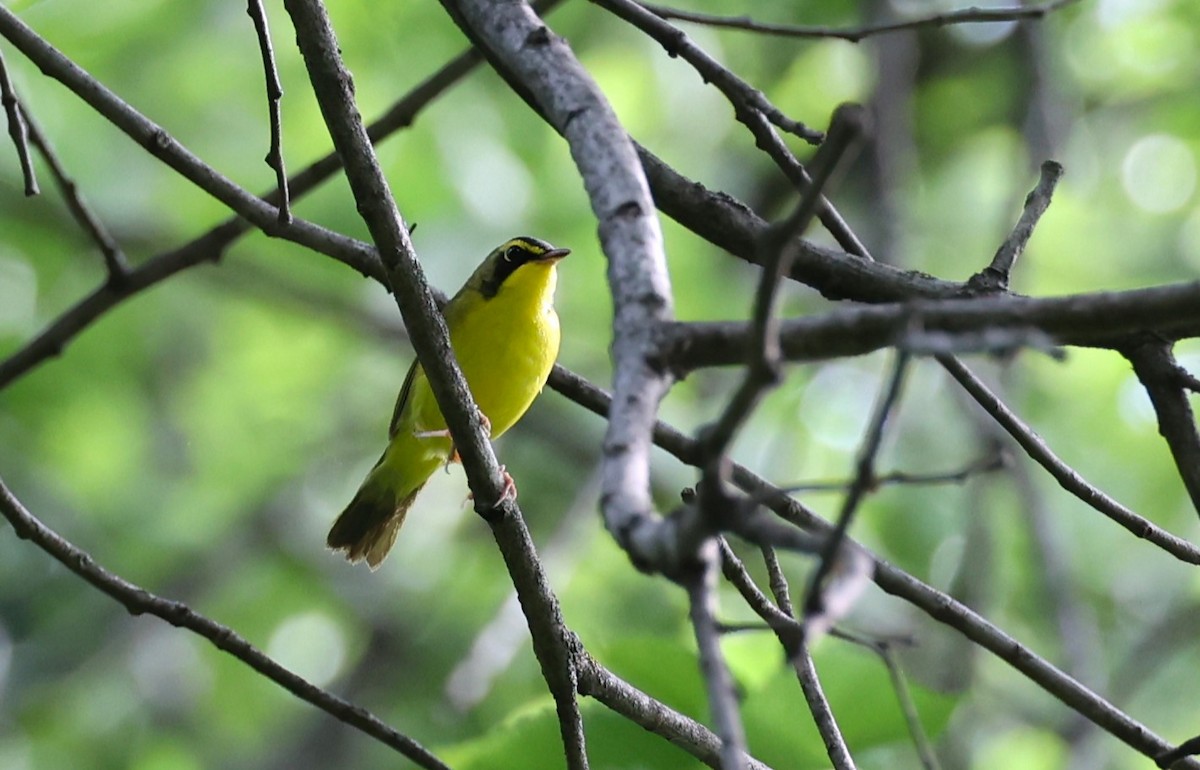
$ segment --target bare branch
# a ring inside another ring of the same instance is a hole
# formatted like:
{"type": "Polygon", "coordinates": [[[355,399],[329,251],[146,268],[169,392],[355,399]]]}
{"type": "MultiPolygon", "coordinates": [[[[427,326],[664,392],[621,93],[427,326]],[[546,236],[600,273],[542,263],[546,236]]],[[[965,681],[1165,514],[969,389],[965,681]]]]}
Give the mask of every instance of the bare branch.
{"type": "Polygon", "coordinates": [[[700,668],[706,685],[712,718],[721,741],[721,770],[740,770],[745,767],[744,758],[746,751],[745,734],[738,711],[738,705],[733,681],[720,649],[720,634],[716,620],[715,582],[718,554],[715,540],[709,540],[703,552],[696,555],[701,560],[684,582],[689,597],[691,621],[697,642],[700,668]]]}
{"type": "MultiPolygon", "coordinates": [[[[637,27],[657,41],[670,56],[682,58],[694,67],[704,80],[718,88],[732,104],[736,118],[749,129],[759,147],[767,153],[800,192],[804,192],[813,182],[808,173],[797,161],[770,123],[782,123],[783,114],[759,92],[705,52],[681,31],[632,0],[592,0],[637,27]]],[[[819,199],[818,218],[844,249],[854,255],[869,259],[868,251],[827,199],[823,197],[819,199]]],[[[804,138],[810,140],[819,135],[806,128],[804,138]]]]}
{"type": "Polygon", "coordinates": [[[351,260],[371,251],[368,245],[298,219],[287,227],[277,222],[277,209],[245,190],[200,160],[162,128],[138,112],[26,26],[19,18],[4,6],[0,6],[0,33],[48,75],[59,81],[114,125],[124,132],[155,157],[270,236],[283,238],[324,254],[356,255],[351,260]]]}
{"type": "Polygon", "coordinates": [[[1056,0],[1034,5],[1005,8],[989,8],[975,7],[929,15],[901,21],[847,28],[774,24],[756,21],[748,16],[728,17],[681,10],[642,2],[644,8],[665,19],[673,19],[710,26],[784,37],[817,39],[822,38],[835,38],[857,43],[869,37],[898,31],[972,23],[990,23],[1042,18],[1054,11],[1079,0],[1056,0]]]}
{"type": "Polygon", "coordinates": [[[997,251],[990,265],[968,281],[968,286],[981,292],[1007,291],[1011,274],[1016,261],[1023,252],[1038,222],[1049,206],[1055,188],[1063,173],[1063,167],[1055,161],[1047,161],[1042,164],[1039,182],[1026,198],[1023,212],[1013,230],[997,251]]]}
{"type": "MultiPolygon", "coordinates": [[[[870,490],[876,459],[882,445],[883,431],[899,399],[910,358],[901,351],[897,356],[886,388],[876,404],[857,457],[855,475],[849,487],[831,536],[827,539],[817,567],[810,581],[803,606],[803,621],[806,627],[814,626],[828,628],[839,617],[825,599],[826,582],[833,572],[839,560],[843,558],[848,528],[861,501],[870,490]]],[[[869,572],[862,577],[869,577],[869,572]]]]}
{"type": "MultiPolygon", "coordinates": [[[[876,476],[871,482],[872,490],[894,485],[928,485],[961,484],[981,474],[989,473],[1003,469],[1011,463],[1011,459],[1005,452],[997,450],[970,462],[956,470],[943,472],[917,473],[897,470],[876,476]]],[[[797,484],[781,485],[782,490],[789,493],[806,492],[834,492],[845,491],[853,480],[831,480],[807,482],[797,484]]]]}
{"type": "Polygon", "coordinates": [[[31,114],[25,112],[30,141],[39,151],[49,168],[72,215],[99,249],[105,264],[110,283],[123,281],[129,271],[128,261],[121,248],[86,202],[76,183],[66,172],[49,140],[31,114]]]}
{"type": "Polygon", "coordinates": [[[1187,381],[1174,357],[1171,343],[1151,337],[1141,344],[1121,351],[1132,365],[1135,373],[1145,389],[1156,413],[1159,432],[1165,440],[1194,508],[1200,513],[1200,435],[1197,431],[1196,420],[1185,387],[1187,381]]]}
{"type": "MultiPolygon", "coordinates": [[[[181,271],[204,263],[217,261],[231,244],[251,229],[250,223],[239,217],[233,217],[184,245],[149,259],[119,283],[102,286],[64,312],[35,338],[0,363],[0,390],[49,358],[59,355],[76,336],[109,311],[127,299],[158,284],[181,271]]],[[[467,51],[455,58],[396,102],[386,113],[368,127],[368,133],[376,142],[409,125],[428,104],[477,66],[480,57],[472,51],[467,51]]],[[[331,152],[290,179],[290,187],[294,197],[305,195],[342,167],[337,153],[331,152]]],[[[321,252],[348,265],[362,274],[384,283],[383,267],[372,248],[321,252]]],[[[262,199],[271,201],[274,195],[267,193],[262,199]]]]}
{"type": "MultiPolygon", "coordinates": [[[[1163,739],[1082,684],[960,602],[885,561],[873,557],[874,582],[883,590],[912,604],[933,619],[954,629],[1028,677],[1031,681],[1104,730],[1147,756],[1155,756],[1172,748],[1163,739]]],[[[821,535],[829,534],[831,525],[804,507],[798,502],[745,467],[733,464],[732,480],[747,494],[769,506],[788,521],[821,535]]],[[[559,366],[550,379],[552,386],[598,414],[605,416],[611,399],[605,392],[559,366]]],[[[662,422],[655,425],[654,442],[684,463],[695,466],[700,456],[698,443],[662,422]]],[[[1193,547],[1184,542],[1185,549],[1193,547]]]]}
{"type": "Polygon", "coordinates": [[[1019,444],[1031,458],[1049,472],[1062,487],[1136,536],[1146,540],[1185,563],[1200,564],[1200,548],[1158,527],[1106,495],[1100,490],[1086,481],[1073,469],[1056,456],[1039,436],[1019,419],[983,382],[958,360],[948,356],[939,356],[937,360],[980,406],[1019,444]]]}
{"type": "Polygon", "coordinates": [[[289,224],[292,220],[288,182],[281,146],[281,125],[280,104],[283,92],[275,62],[273,49],[265,10],[260,0],[248,0],[247,12],[253,21],[260,50],[266,83],[266,91],[270,131],[270,146],[264,162],[275,171],[279,196],[278,221],[282,224],[289,224]]]}
{"type": "MultiPolygon", "coordinates": [[[[1126,291],[1092,293],[1043,298],[1004,295],[966,299],[923,300],[899,304],[841,308],[820,315],[782,321],[779,338],[785,360],[804,361],[859,355],[897,345],[909,350],[906,340],[937,332],[971,341],[976,333],[990,329],[1024,330],[1032,341],[1048,337],[1059,344],[1119,350],[1138,340],[1144,331],[1171,340],[1200,336],[1200,280],[1126,291]]],[[[740,321],[667,324],[660,337],[661,357],[680,373],[707,366],[737,365],[745,360],[745,349],[753,341],[753,327],[740,321]]],[[[914,352],[932,352],[919,347],[914,352]]]]}
{"type": "Polygon", "coordinates": [[[15,148],[24,180],[24,194],[28,197],[39,195],[39,189],[29,150],[27,129],[25,121],[25,112],[13,89],[2,52],[0,52],[0,101],[7,118],[8,132],[15,148]]]}
{"type": "Polygon", "coordinates": [[[864,128],[861,108],[845,105],[834,113],[828,138],[819,150],[813,164],[814,178],[803,194],[795,211],[786,221],[765,231],[760,247],[764,266],[752,309],[751,338],[744,349],[750,353],[744,378],[717,421],[705,430],[703,440],[712,461],[725,454],[738,428],[750,414],[764,393],[779,381],[780,349],[775,303],[780,283],[789,270],[794,250],[791,245],[807,227],[820,206],[824,188],[851,146],[860,136],[864,128]]]}
{"type": "MultiPolygon", "coordinates": [[[[591,697],[650,732],[659,735],[711,767],[720,769],[722,744],[719,737],[702,725],[641,692],[583,653],[578,665],[580,693],[591,697]]],[[[750,756],[743,755],[744,766],[749,770],[770,770],[767,766],[750,756]]]]}
{"type": "Polygon", "coordinates": [[[617,407],[610,417],[604,442],[605,470],[601,503],[606,526],[637,565],[671,562],[671,555],[657,552],[663,545],[656,535],[660,521],[649,494],[649,434],[660,398],[666,393],[671,377],[650,361],[658,328],[672,317],[672,300],[661,235],[647,186],[634,147],[600,91],[563,42],[522,3],[496,4],[475,0],[443,0],[459,27],[480,47],[498,72],[567,139],[599,224],[600,240],[609,262],[608,277],[614,304],[612,349],[617,407]],[[555,95],[544,104],[535,94],[555,95]]]}
{"type": "Polygon", "coordinates": [[[127,581],[98,564],[91,556],[50,529],[30,513],[0,479],[0,512],[10,523],[18,536],[31,541],[74,573],[121,604],[133,615],[151,614],[177,627],[194,632],[301,699],[394,749],[420,766],[432,770],[449,770],[445,764],[416,741],[398,732],[364,709],[312,684],[270,658],[233,630],[197,613],[184,603],[163,598],[127,581]]]}
{"type": "Polygon", "coordinates": [[[856,766],[821,686],[816,668],[806,643],[802,642],[797,655],[793,661],[803,693],[834,770],[853,770],[856,766]]]}

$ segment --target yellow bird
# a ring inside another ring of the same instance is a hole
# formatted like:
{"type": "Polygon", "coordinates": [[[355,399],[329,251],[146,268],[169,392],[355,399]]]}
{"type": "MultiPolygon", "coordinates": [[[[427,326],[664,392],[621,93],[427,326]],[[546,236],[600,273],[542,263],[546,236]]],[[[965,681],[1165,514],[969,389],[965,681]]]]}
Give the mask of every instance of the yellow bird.
{"type": "MultiPolygon", "coordinates": [[[[558,354],[560,339],[559,321],[553,306],[557,262],[570,252],[532,237],[515,237],[492,251],[443,310],[452,349],[475,400],[490,427],[491,438],[498,438],[526,412],[546,381],[558,354]]],[[[439,466],[458,459],[445,423],[420,363],[414,361],[401,388],[389,429],[389,445],[327,535],[327,545],[354,563],[365,559],[372,570],[378,567],[387,555],[417,494],[439,466]]]]}

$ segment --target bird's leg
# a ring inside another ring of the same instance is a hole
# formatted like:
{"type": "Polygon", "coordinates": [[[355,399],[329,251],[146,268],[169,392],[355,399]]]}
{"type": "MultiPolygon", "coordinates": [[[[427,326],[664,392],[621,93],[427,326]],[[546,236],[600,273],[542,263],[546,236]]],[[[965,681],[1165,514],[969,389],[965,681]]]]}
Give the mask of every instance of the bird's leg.
{"type": "MultiPolygon", "coordinates": [[[[497,504],[498,505],[508,500],[515,500],[517,496],[517,490],[515,482],[512,476],[507,471],[504,465],[500,465],[500,470],[503,475],[504,481],[504,488],[497,504]]],[[[473,493],[468,492],[467,500],[473,500],[473,493]]]]}

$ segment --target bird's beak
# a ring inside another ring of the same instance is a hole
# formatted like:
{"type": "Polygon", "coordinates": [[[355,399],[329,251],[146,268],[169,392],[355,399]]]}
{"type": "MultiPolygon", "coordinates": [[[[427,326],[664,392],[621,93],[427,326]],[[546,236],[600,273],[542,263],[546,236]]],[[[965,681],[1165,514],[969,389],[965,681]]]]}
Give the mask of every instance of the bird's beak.
{"type": "Polygon", "coordinates": [[[556,248],[545,252],[537,258],[537,261],[542,262],[556,262],[565,257],[571,253],[570,249],[566,248],[556,248]]]}

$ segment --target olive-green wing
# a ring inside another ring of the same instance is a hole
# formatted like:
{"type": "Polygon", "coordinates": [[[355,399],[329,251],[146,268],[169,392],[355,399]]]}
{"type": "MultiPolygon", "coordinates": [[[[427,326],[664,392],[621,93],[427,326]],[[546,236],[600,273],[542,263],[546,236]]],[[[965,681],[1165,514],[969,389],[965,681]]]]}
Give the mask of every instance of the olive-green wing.
{"type": "Polygon", "coordinates": [[[401,415],[410,398],[418,366],[418,361],[414,360],[406,376],[396,402],[388,433],[389,439],[394,438],[396,434],[401,415]]]}

